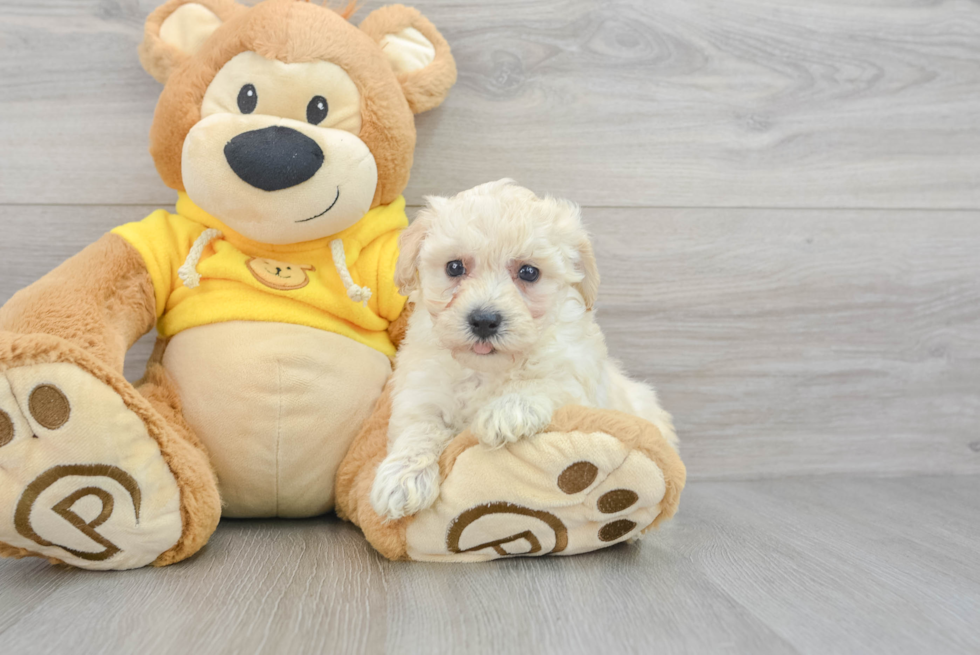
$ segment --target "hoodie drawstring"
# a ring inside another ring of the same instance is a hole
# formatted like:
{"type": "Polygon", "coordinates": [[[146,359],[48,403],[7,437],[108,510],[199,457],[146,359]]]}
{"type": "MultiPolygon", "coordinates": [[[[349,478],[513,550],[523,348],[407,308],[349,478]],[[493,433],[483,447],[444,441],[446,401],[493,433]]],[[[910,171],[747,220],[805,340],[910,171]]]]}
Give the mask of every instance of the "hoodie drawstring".
{"type": "Polygon", "coordinates": [[[214,240],[223,236],[222,232],[216,229],[210,228],[204,231],[195,241],[186,258],[184,263],[178,270],[178,276],[186,287],[190,289],[198,287],[200,283],[201,277],[196,269],[205,248],[214,240]]]}
{"type": "Polygon", "coordinates": [[[372,291],[369,288],[356,285],[353,280],[346,264],[346,256],[343,243],[341,239],[334,239],[330,244],[334,264],[349,297],[352,301],[361,303],[366,307],[372,295],[372,291]]]}

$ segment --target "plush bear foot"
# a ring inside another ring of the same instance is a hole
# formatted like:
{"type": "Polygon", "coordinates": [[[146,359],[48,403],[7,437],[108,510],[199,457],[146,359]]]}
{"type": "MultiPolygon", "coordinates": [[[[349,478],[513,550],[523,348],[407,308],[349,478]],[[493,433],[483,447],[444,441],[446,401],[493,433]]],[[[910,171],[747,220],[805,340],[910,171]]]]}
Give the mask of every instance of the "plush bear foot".
{"type": "MultiPolygon", "coordinates": [[[[181,495],[175,478],[145,420],[133,408],[143,399],[134,393],[127,403],[114,387],[73,362],[60,361],[54,347],[36,363],[19,366],[9,360],[0,369],[0,554],[12,556],[38,555],[86,569],[129,569],[153,564],[182,539],[181,495]]],[[[137,408],[146,417],[147,407],[137,408]]]]}
{"type": "Polygon", "coordinates": [[[571,406],[560,409],[542,432],[496,449],[487,448],[469,431],[454,438],[438,461],[442,480],[436,502],[415,515],[392,520],[379,516],[370,503],[371,491],[387,448],[387,429],[391,411],[390,387],[382,395],[342,463],[337,479],[337,514],[361,527],[370,544],[391,560],[482,561],[511,556],[566,555],[596,550],[637,536],[675,514],[687,472],[677,452],[651,422],[619,412],[571,406]]]}
{"type": "Polygon", "coordinates": [[[495,450],[476,444],[473,437],[464,435],[451,444],[441,463],[445,477],[436,504],[412,518],[405,531],[406,556],[414,560],[480,561],[518,555],[569,555],[600,549],[637,536],[657,522],[674,514],[685,477],[684,467],[678,456],[655,427],[641,419],[613,412],[571,407],[562,409],[545,432],[495,450]]]}

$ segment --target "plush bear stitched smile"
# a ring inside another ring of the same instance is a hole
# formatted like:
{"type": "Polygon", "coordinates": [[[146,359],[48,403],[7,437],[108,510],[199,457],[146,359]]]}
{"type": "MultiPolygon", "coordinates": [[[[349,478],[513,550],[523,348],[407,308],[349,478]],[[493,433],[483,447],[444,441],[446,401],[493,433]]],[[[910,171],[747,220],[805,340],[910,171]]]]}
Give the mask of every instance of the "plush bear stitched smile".
{"type": "Polygon", "coordinates": [[[332,209],[337,203],[340,197],[340,188],[338,185],[335,197],[332,203],[324,211],[317,215],[309,218],[296,221],[298,223],[302,223],[311,221],[324,215],[332,209]]]}

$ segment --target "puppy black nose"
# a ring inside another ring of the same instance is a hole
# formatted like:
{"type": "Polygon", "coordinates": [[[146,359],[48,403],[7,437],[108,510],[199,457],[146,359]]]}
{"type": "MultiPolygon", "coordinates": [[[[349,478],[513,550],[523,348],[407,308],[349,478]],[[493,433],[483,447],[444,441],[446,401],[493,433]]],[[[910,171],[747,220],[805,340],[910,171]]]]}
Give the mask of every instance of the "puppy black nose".
{"type": "Polygon", "coordinates": [[[469,314],[468,319],[471,331],[474,335],[481,339],[488,339],[497,334],[503,319],[500,314],[495,312],[480,309],[474,311],[469,314]]]}
{"type": "Polygon", "coordinates": [[[323,151],[314,140],[294,129],[280,126],[271,126],[266,128],[245,132],[234,137],[225,145],[224,153],[229,165],[238,177],[250,185],[265,191],[275,191],[295,186],[313,177],[323,164],[324,158],[323,151]]]}

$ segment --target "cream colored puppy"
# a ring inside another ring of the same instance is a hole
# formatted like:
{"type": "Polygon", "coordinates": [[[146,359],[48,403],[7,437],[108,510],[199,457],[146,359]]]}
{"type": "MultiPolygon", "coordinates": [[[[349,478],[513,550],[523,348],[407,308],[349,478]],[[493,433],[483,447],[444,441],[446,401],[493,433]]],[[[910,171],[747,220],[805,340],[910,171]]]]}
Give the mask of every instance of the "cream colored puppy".
{"type": "Polygon", "coordinates": [[[600,280],[593,253],[576,205],[568,201],[538,196],[506,179],[472,188],[451,198],[433,197],[402,236],[395,281],[417,306],[398,354],[392,380],[392,409],[387,456],[378,469],[370,502],[379,515],[393,520],[429,508],[439,494],[439,457],[450,440],[468,428],[487,447],[494,448],[534,435],[547,427],[556,408],[570,404],[616,409],[649,419],[676,446],[671,416],[661,408],[652,387],[628,379],[610,357],[592,310],[600,280]]]}

